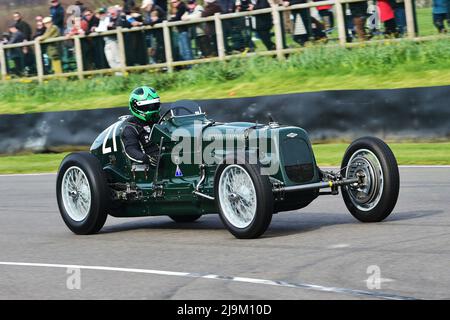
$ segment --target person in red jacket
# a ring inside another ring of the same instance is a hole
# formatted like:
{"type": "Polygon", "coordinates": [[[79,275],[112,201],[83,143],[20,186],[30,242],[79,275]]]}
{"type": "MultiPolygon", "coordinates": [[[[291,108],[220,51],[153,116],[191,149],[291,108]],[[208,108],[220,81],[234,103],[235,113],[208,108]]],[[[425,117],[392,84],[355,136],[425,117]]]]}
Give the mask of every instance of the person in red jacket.
{"type": "Polygon", "coordinates": [[[384,33],[387,36],[397,36],[397,25],[396,25],[394,9],[395,5],[395,0],[378,0],[377,3],[378,9],[379,11],[380,21],[384,23],[385,30],[384,33]]]}

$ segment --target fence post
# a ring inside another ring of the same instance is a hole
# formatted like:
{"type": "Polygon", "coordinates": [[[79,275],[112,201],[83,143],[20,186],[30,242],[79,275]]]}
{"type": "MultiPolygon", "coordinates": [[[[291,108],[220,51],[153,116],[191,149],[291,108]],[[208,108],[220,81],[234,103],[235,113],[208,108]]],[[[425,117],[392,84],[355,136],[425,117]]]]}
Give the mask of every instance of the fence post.
{"type": "Polygon", "coordinates": [[[214,18],[216,36],[217,48],[218,52],[218,56],[220,60],[225,60],[225,51],[224,36],[222,22],[220,18],[220,13],[215,13],[214,18]]]}
{"type": "Polygon", "coordinates": [[[407,26],[407,30],[408,38],[414,38],[416,33],[415,30],[414,13],[412,0],[405,0],[404,2],[405,6],[406,20],[407,26]]]}
{"type": "Polygon", "coordinates": [[[4,81],[6,81],[7,73],[7,67],[6,62],[7,64],[5,51],[2,44],[1,46],[0,44],[0,57],[1,75],[1,79],[4,81]]]}
{"type": "Polygon", "coordinates": [[[77,72],[79,80],[83,80],[83,61],[81,45],[81,41],[79,36],[75,36],[74,38],[75,54],[77,68],[77,72]]]}
{"type": "Polygon", "coordinates": [[[43,62],[42,49],[41,45],[38,39],[36,39],[35,42],[35,52],[36,66],[37,72],[38,82],[41,83],[43,82],[44,70],[43,62]]]}
{"type": "Polygon", "coordinates": [[[274,27],[275,35],[275,42],[276,46],[277,58],[281,60],[285,58],[284,57],[282,50],[283,50],[283,39],[282,28],[281,24],[280,13],[277,5],[272,5],[272,15],[274,27]]]}
{"type": "Polygon", "coordinates": [[[346,37],[345,18],[345,14],[344,10],[343,5],[340,0],[335,0],[337,26],[338,30],[339,42],[340,45],[345,46],[346,42],[346,37]]]}
{"type": "Polygon", "coordinates": [[[166,61],[168,72],[173,72],[173,67],[172,62],[173,64],[172,47],[170,29],[167,20],[163,20],[163,30],[164,44],[166,61]]]}
{"type": "Polygon", "coordinates": [[[119,57],[121,68],[123,75],[125,75],[126,71],[126,56],[125,49],[124,38],[123,34],[122,27],[118,27],[116,30],[119,53],[119,57]]]}

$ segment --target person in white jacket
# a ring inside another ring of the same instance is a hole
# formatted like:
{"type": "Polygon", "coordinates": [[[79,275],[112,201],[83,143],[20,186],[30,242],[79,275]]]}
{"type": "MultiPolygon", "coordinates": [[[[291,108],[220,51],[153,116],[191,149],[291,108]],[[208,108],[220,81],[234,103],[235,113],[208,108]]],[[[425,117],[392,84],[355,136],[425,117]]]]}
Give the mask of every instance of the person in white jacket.
{"type": "MultiPolygon", "coordinates": [[[[119,56],[119,52],[118,41],[115,36],[111,35],[112,36],[105,36],[104,39],[105,43],[104,48],[105,57],[111,69],[117,69],[121,67],[121,64],[119,56]]],[[[117,18],[118,12],[118,7],[111,7],[107,9],[102,8],[98,11],[99,25],[93,30],[96,32],[104,32],[114,28],[113,18],[117,18]]],[[[116,70],[116,75],[122,74],[116,70]]]]}

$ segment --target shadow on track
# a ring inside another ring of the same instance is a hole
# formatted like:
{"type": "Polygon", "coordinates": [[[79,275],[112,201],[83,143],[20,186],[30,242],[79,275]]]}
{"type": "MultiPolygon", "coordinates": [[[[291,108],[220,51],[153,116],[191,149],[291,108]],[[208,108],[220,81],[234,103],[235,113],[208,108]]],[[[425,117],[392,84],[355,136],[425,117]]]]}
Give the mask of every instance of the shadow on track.
{"type": "MultiPolygon", "coordinates": [[[[288,213],[282,213],[274,215],[272,222],[267,231],[262,237],[266,238],[287,236],[300,233],[310,232],[325,227],[352,224],[361,224],[349,214],[309,213],[306,212],[300,215],[297,211],[288,213]]],[[[99,233],[104,234],[122,232],[137,230],[184,230],[188,231],[197,230],[225,230],[225,229],[218,215],[211,214],[205,216],[194,222],[184,223],[176,223],[169,218],[162,220],[162,216],[156,221],[152,219],[140,219],[136,221],[129,221],[122,223],[107,226],[99,233]]],[[[390,222],[418,219],[440,214],[444,212],[443,210],[417,210],[415,211],[396,212],[383,222],[375,223],[379,225],[386,224],[390,222]]]]}

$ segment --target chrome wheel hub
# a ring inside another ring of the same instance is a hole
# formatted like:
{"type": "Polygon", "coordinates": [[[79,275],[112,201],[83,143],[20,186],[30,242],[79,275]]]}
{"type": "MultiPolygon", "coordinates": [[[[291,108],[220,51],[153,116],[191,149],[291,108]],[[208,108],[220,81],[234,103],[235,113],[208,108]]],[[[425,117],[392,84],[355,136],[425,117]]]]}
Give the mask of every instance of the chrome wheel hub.
{"type": "Polygon", "coordinates": [[[73,166],[66,171],[62,179],[62,188],[61,193],[64,206],[67,213],[71,219],[78,222],[84,220],[88,215],[91,205],[91,192],[89,182],[85,174],[79,167],[73,166]]]}
{"type": "Polygon", "coordinates": [[[346,171],[346,177],[351,178],[360,177],[361,183],[354,184],[346,187],[352,203],[360,210],[367,211],[371,209],[378,204],[382,194],[384,185],[383,176],[383,171],[380,163],[378,159],[372,151],[365,149],[360,149],[355,152],[350,159],[346,171]]]}

